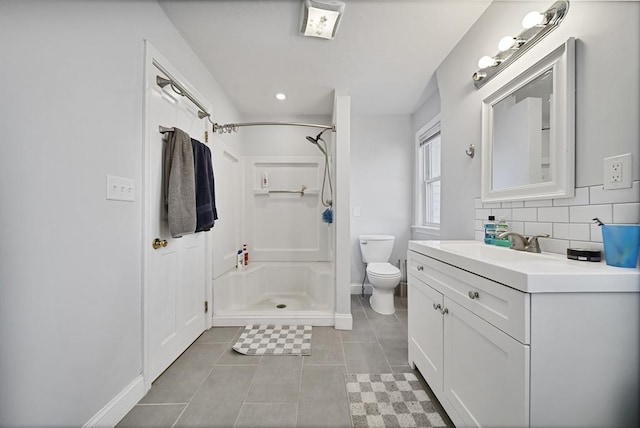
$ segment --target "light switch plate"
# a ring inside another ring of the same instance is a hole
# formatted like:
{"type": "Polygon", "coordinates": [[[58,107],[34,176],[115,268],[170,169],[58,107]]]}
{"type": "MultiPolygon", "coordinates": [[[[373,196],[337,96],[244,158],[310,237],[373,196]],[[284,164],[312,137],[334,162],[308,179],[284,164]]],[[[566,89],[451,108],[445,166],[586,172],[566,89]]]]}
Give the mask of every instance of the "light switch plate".
{"type": "Polygon", "coordinates": [[[603,171],[604,189],[606,190],[613,189],[632,188],[632,156],[630,152],[626,154],[604,158],[603,171]]]}
{"type": "Polygon", "coordinates": [[[108,200],[135,201],[135,193],[134,180],[126,178],[108,175],[107,174],[106,184],[106,199],[108,200]]]}

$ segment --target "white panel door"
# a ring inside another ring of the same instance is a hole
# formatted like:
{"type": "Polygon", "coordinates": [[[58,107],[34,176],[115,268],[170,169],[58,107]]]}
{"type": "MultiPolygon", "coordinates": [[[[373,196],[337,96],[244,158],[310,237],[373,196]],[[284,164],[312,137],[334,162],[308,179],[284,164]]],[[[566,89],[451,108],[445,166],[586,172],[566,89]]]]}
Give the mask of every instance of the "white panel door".
{"type": "MultiPolygon", "coordinates": [[[[177,127],[203,143],[206,121],[198,118],[196,107],[185,98],[180,97],[173,93],[169,86],[162,89],[155,84],[157,74],[167,77],[154,65],[147,67],[147,123],[149,138],[146,154],[146,178],[145,193],[147,210],[145,216],[145,249],[146,265],[145,324],[146,361],[145,374],[149,383],[156,378],[205,330],[205,233],[190,234],[176,239],[172,238],[169,230],[162,189],[162,156],[165,136],[158,131],[159,124],[166,127],[177,127]],[[166,247],[153,248],[152,243],[155,238],[166,241],[166,247]]],[[[164,62],[160,63],[166,71],[173,68],[164,62]]]]}
{"type": "Polygon", "coordinates": [[[442,391],[443,377],[443,317],[440,311],[443,305],[443,298],[442,294],[412,276],[409,278],[407,299],[408,307],[409,362],[415,364],[433,391],[442,391]]]}
{"type": "Polygon", "coordinates": [[[529,425],[529,347],[522,344],[461,306],[445,297],[444,304],[447,311],[444,315],[444,362],[444,388],[445,396],[463,420],[462,426],[485,427],[521,427],[529,425]]]}

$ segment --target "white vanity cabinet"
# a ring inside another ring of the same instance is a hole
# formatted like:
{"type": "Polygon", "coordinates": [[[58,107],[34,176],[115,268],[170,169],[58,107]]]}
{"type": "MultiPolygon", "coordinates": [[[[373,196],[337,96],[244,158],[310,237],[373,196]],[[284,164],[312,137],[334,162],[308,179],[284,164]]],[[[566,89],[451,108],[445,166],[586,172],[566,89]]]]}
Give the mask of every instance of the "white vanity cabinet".
{"type": "Polygon", "coordinates": [[[491,315],[514,331],[519,328],[509,325],[509,316],[519,318],[510,320],[512,324],[520,324],[524,318],[526,295],[491,283],[485,279],[463,272],[463,280],[454,277],[456,268],[436,261],[420,254],[410,252],[408,258],[408,307],[409,361],[415,364],[433,391],[441,391],[453,412],[445,407],[454,423],[459,426],[524,426],[528,420],[528,407],[524,405],[528,392],[529,347],[517,341],[478,315],[483,313],[491,315]],[[522,312],[515,311],[512,306],[517,306],[522,312]]]}
{"type": "Polygon", "coordinates": [[[588,271],[581,276],[567,260],[557,255],[520,254],[507,248],[491,247],[475,241],[410,241],[408,256],[408,362],[420,371],[456,426],[512,427],[539,426],[636,426],[639,420],[636,400],[640,398],[640,272],[635,270],[620,271],[602,264],[579,264],[588,271]],[[617,275],[621,275],[619,282],[607,290],[617,275]],[[605,290],[595,291],[598,284],[605,290]]]}

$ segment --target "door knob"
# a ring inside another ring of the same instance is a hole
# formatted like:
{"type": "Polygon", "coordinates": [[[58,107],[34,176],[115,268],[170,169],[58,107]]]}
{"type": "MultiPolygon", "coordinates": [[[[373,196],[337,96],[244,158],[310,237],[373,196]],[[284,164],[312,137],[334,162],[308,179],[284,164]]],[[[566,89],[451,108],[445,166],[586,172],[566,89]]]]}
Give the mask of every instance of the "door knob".
{"type": "Polygon", "coordinates": [[[469,298],[473,300],[479,298],[479,293],[476,291],[469,291],[468,294],[469,298]]]}
{"type": "Polygon", "coordinates": [[[153,249],[158,249],[162,247],[167,247],[168,243],[168,241],[166,240],[160,240],[159,238],[155,238],[152,244],[153,249]]]}

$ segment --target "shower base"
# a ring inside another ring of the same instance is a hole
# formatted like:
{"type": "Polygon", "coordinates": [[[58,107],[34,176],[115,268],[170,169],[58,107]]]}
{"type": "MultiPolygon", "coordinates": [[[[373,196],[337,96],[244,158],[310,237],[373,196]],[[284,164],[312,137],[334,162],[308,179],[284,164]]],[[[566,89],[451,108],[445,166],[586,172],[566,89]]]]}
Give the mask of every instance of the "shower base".
{"type": "Polygon", "coordinates": [[[252,264],[249,269],[241,271],[232,271],[214,281],[214,311],[212,319],[214,326],[242,326],[250,324],[300,324],[316,326],[331,326],[335,324],[333,305],[332,265],[324,262],[262,262],[252,264]]]}

